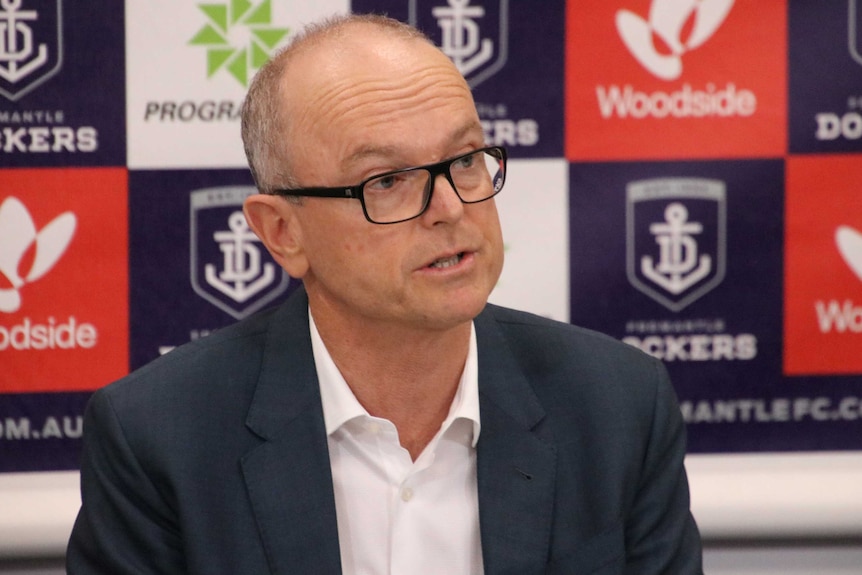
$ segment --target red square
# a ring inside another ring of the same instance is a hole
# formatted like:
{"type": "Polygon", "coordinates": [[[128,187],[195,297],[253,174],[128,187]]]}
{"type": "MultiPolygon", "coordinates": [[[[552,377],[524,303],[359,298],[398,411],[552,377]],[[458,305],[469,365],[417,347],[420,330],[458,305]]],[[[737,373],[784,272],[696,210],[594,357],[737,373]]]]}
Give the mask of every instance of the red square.
{"type": "Polygon", "coordinates": [[[786,147],[786,1],[720,0],[709,2],[680,2],[673,0],[586,0],[567,4],[566,83],[566,157],[572,161],[650,159],[766,157],[784,155],[786,147]]]}
{"type": "Polygon", "coordinates": [[[785,289],[784,370],[787,375],[862,374],[862,196],[858,179],[862,171],[862,156],[793,156],[787,159],[785,289]]]}
{"type": "Polygon", "coordinates": [[[0,364],[0,392],[78,391],[96,389],[128,372],[128,262],[127,171],[121,168],[73,169],[16,169],[0,171],[0,364]]]}

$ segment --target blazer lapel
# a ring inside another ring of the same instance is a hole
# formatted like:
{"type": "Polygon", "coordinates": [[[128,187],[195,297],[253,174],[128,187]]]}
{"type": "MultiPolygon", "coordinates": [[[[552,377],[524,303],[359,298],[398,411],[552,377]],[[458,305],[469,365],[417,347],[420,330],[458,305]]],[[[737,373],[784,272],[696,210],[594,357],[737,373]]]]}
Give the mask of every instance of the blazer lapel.
{"type": "Polygon", "coordinates": [[[480,524],[484,566],[486,575],[543,573],[548,559],[556,473],[556,451],[541,424],[545,414],[521,369],[513,359],[505,337],[490,311],[486,310],[476,320],[479,361],[479,376],[481,432],[477,448],[477,468],[480,524]]]}
{"type": "MultiPolygon", "coordinates": [[[[249,409],[246,425],[265,441],[246,455],[241,463],[252,507],[272,572],[341,574],[336,515],[325,428],[307,324],[307,297],[298,292],[272,318],[255,396],[249,409]]],[[[486,310],[476,320],[479,360],[481,434],[477,449],[477,469],[481,538],[486,575],[543,573],[548,557],[556,475],[556,451],[541,423],[545,415],[525,375],[509,353],[507,340],[490,312],[486,310]]]]}
{"type": "Polygon", "coordinates": [[[242,459],[241,465],[252,507],[272,572],[341,574],[335,506],[325,428],[307,322],[307,297],[301,292],[293,296],[272,318],[257,387],[246,421],[247,426],[265,441],[242,459]]]}

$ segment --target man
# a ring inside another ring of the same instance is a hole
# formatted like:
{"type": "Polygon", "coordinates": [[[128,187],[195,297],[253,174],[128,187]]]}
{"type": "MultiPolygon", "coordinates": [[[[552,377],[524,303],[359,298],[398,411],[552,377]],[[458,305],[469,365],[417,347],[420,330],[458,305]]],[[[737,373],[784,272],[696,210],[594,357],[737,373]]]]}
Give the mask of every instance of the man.
{"type": "Polygon", "coordinates": [[[505,178],[505,151],[487,147],[468,86],[449,60],[414,29],[379,16],[350,16],[311,27],[257,75],[244,107],[243,139],[260,193],[245,201],[246,218],[280,265],[305,286],[284,305],[178,349],[94,395],[86,417],[82,485],[83,505],[69,545],[69,573],[390,573],[395,574],[700,573],[700,542],[691,514],[684,468],[684,429],[666,373],[659,362],[615,340],[567,325],[485,304],[502,268],[502,239],[494,199],[505,178]]]}

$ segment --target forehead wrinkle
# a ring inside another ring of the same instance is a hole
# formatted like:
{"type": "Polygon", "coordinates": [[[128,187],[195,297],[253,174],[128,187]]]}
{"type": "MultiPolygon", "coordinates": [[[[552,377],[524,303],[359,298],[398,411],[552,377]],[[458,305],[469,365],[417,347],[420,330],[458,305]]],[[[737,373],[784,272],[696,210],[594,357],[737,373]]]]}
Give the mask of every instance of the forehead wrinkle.
{"type": "MultiPolygon", "coordinates": [[[[345,160],[345,164],[348,165],[355,163],[367,157],[392,157],[398,154],[401,150],[399,146],[386,145],[360,144],[360,146],[350,153],[345,160]]],[[[462,139],[471,132],[481,133],[481,124],[477,121],[469,121],[455,128],[447,139],[453,143],[462,139]]]]}
{"type": "Polygon", "coordinates": [[[374,76],[362,78],[345,78],[333,83],[331,88],[322,92],[317,99],[319,109],[325,109],[326,113],[319,118],[326,129],[333,129],[333,123],[345,120],[349,122],[354,118],[375,118],[379,121],[385,121],[389,115],[405,113],[418,106],[427,106],[428,111],[449,105],[459,98],[469,101],[472,107],[472,97],[462,78],[447,67],[438,66],[415,71],[396,78],[381,78],[374,76]]]}

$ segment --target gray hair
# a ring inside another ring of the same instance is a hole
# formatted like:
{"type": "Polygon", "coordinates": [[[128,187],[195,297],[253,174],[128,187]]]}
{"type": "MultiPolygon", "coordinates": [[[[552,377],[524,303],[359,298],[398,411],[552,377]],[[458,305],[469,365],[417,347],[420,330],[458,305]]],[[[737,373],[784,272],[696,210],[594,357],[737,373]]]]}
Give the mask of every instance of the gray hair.
{"type": "Polygon", "coordinates": [[[276,53],[257,73],[253,79],[243,104],[241,118],[241,133],[245,152],[254,181],[260,192],[269,193],[281,186],[297,187],[289,159],[285,157],[284,135],[288,133],[290,120],[284,113],[281,101],[282,78],[288,63],[294,55],[327,39],[337,38],[352,24],[369,24],[402,39],[418,39],[433,44],[424,33],[414,27],[384,15],[368,14],[349,14],[333,16],[309,25],[296,35],[288,45],[276,53]]]}

